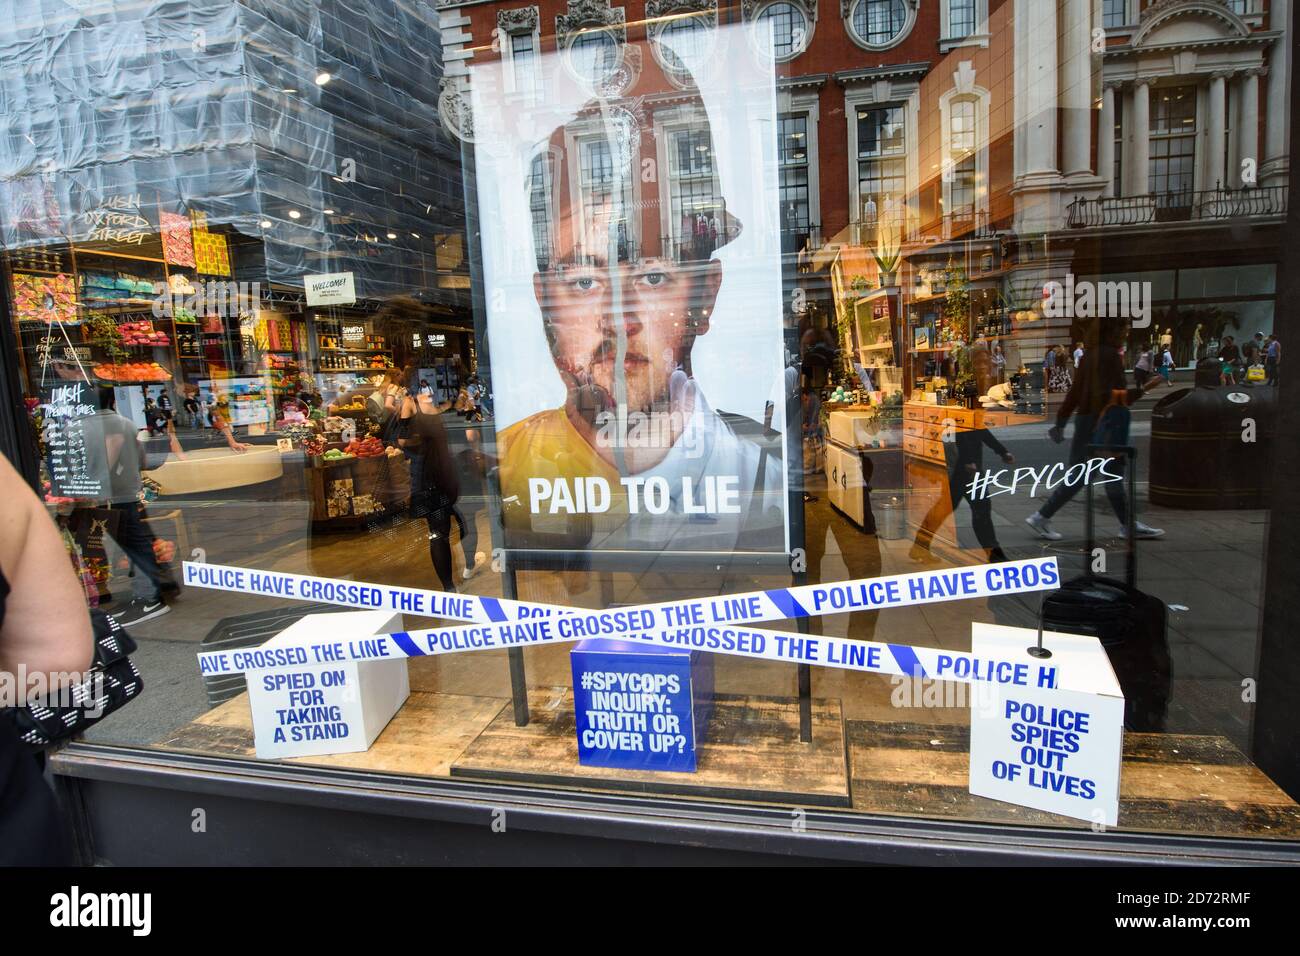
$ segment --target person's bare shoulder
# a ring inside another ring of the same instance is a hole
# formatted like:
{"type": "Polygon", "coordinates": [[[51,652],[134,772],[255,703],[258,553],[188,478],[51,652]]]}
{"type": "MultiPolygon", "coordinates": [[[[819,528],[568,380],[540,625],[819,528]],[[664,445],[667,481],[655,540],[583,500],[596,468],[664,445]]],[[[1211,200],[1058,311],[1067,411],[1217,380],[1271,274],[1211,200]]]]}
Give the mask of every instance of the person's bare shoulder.
{"type": "Polygon", "coordinates": [[[0,456],[0,570],[4,570],[7,576],[11,573],[20,558],[33,513],[33,503],[37,501],[32,491],[7,458],[0,456]]]}

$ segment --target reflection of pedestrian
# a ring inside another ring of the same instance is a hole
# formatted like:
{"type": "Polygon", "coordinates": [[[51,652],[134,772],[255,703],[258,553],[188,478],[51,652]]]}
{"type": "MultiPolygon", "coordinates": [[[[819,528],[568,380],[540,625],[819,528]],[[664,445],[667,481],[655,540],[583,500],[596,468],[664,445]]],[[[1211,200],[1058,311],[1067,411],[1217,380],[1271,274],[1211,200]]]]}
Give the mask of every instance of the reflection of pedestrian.
{"type": "Polygon", "coordinates": [[[197,389],[193,386],[187,386],[183,403],[187,421],[186,422],[187,426],[192,428],[201,425],[200,412],[200,405],[197,396],[197,389]]]}
{"type": "Polygon", "coordinates": [[[479,429],[467,427],[464,431],[465,446],[454,453],[460,489],[460,494],[452,513],[460,529],[460,543],[464,561],[462,575],[465,580],[471,577],[485,559],[483,552],[477,550],[477,515],[486,503],[486,491],[485,487],[487,460],[481,448],[479,429]]]}
{"type": "Polygon", "coordinates": [[[924,560],[930,557],[930,550],[934,534],[950,511],[956,521],[956,510],[963,498],[968,500],[972,514],[973,528],[980,545],[987,550],[989,562],[1007,560],[997,541],[991,514],[991,501],[986,495],[978,494],[972,495],[969,487],[974,479],[983,469],[982,449],[987,445],[1006,465],[1014,464],[1014,456],[989,432],[989,429],[958,429],[951,444],[947,499],[943,494],[923,519],[910,554],[914,560],[924,560]]]}
{"type": "Polygon", "coordinates": [[[1134,367],[1134,374],[1137,387],[1142,388],[1152,375],[1152,369],[1153,357],[1151,347],[1143,346],[1140,350],[1138,359],[1134,367]]]}
{"type": "Polygon", "coordinates": [[[1240,362],[1240,351],[1236,345],[1232,336],[1224,336],[1217,357],[1221,363],[1220,374],[1221,379],[1220,384],[1225,385],[1235,384],[1237,376],[1237,369],[1240,362]]]}
{"type": "Polygon", "coordinates": [[[428,531],[429,548],[432,564],[444,591],[452,592],[456,590],[451,552],[450,534],[454,506],[459,496],[459,482],[456,468],[449,449],[445,430],[439,413],[428,411],[427,403],[418,403],[407,424],[405,435],[422,462],[417,474],[412,476],[411,514],[425,518],[428,531]]]}
{"type": "Polygon", "coordinates": [[[1265,349],[1265,359],[1266,383],[1271,386],[1277,386],[1280,362],[1280,341],[1275,334],[1269,336],[1265,349]]]}
{"type": "Polygon", "coordinates": [[[1063,393],[1069,390],[1073,381],[1072,368],[1067,351],[1063,345],[1058,345],[1051,352],[1051,365],[1048,371],[1048,392],[1063,393]]]}
{"type": "MultiPolygon", "coordinates": [[[[1057,423],[1048,433],[1053,442],[1061,443],[1066,421],[1074,414],[1074,428],[1066,470],[1088,460],[1090,444],[1119,445],[1128,443],[1129,404],[1143,393],[1143,388],[1128,388],[1122,358],[1115,342],[1102,342],[1086,350],[1074,382],[1057,412],[1057,423]]],[[[1083,483],[1060,480],[1046,503],[1025,521],[1040,537],[1049,540],[1058,540],[1063,536],[1051,528],[1049,519],[1080,490],[1083,483]]],[[[1122,481],[1109,480],[1103,483],[1112,507],[1123,529],[1129,520],[1122,481]]],[[[1133,517],[1135,531],[1138,537],[1156,537],[1164,534],[1163,530],[1147,526],[1133,517]]],[[[1107,466],[1113,473],[1122,470],[1123,461],[1113,458],[1107,466]]]]}
{"type": "Polygon", "coordinates": [[[175,585],[158,563],[154,550],[154,537],[143,521],[144,513],[138,497],[142,487],[140,471],[141,456],[135,425],[115,411],[115,397],[112,389],[100,389],[101,411],[83,420],[86,441],[88,473],[106,477],[106,488],[109,507],[118,514],[117,528],[110,535],[126,554],[134,568],[132,580],[133,597],[127,607],[112,615],[125,628],[165,614],[170,610],[163,600],[163,591],[175,585]]]}
{"type": "Polygon", "coordinates": [[[1165,379],[1166,384],[1172,384],[1172,377],[1174,366],[1174,360],[1170,348],[1166,345],[1163,349],[1159,371],[1160,375],[1165,379]]]}

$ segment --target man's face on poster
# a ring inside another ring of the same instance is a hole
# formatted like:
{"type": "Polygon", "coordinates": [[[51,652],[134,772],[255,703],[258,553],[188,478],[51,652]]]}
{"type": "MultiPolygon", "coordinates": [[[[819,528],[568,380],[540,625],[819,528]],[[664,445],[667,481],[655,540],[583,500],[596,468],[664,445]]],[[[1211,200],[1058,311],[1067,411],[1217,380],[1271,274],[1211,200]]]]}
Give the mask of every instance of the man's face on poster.
{"type": "Polygon", "coordinates": [[[550,267],[535,276],[534,286],[555,365],[568,387],[571,402],[575,400],[587,417],[614,407],[617,393],[619,329],[626,332],[626,352],[621,366],[629,411],[664,410],[669,404],[669,384],[675,369],[688,372],[694,340],[707,332],[721,280],[721,263],[711,259],[684,261],[670,254],[640,255],[632,248],[634,212],[609,199],[578,209],[564,201],[555,223],[550,267]]]}

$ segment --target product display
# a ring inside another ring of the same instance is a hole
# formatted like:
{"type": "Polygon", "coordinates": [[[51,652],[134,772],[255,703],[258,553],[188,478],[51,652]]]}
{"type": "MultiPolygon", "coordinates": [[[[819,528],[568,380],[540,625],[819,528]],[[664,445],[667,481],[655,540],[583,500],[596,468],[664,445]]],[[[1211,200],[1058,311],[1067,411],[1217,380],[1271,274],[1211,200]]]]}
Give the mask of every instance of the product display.
{"type": "Polygon", "coordinates": [[[72,277],[65,275],[43,276],[14,273],[13,278],[13,297],[15,318],[21,322],[40,322],[48,324],[75,324],[78,320],[76,295],[72,277]]]}

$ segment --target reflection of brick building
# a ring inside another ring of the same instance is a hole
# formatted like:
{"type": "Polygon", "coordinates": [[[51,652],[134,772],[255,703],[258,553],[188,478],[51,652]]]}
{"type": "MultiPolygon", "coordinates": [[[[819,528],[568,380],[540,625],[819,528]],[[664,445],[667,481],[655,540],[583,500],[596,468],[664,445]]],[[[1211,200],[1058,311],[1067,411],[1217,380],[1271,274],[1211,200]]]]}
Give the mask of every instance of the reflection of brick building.
{"type": "MultiPolygon", "coordinates": [[[[631,30],[650,34],[705,35],[717,24],[746,23],[756,46],[774,50],[779,81],[781,218],[790,279],[804,288],[818,322],[845,315],[842,300],[851,290],[890,285],[894,317],[912,319],[927,300],[941,300],[956,274],[970,285],[971,336],[985,311],[1015,318],[1008,342],[1008,368],[1036,363],[1044,345],[1069,339],[1068,320],[1041,320],[1042,283],[1070,272],[1131,271],[1158,251],[1168,260],[1153,278],[1158,306],[1173,312],[1214,299],[1215,285],[1185,267],[1238,266],[1248,305],[1235,311],[1240,322],[1271,329],[1272,277],[1288,167],[1285,92],[1289,66],[1286,0],[844,0],[748,0],[728,7],[709,0],[630,0],[618,7],[601,0],[547,0],[541,3],[468,1],[439,7],[448,79],[443,102],[452,105],[468,81],[467,60],[502,55],[521,84],[538,54],[558,50],[570,56],[612,56],[631,30]]],[[[900,324],[894,356],[907,383],[920,371],[903,352],[912,334],[900,324]]],[[[1178,343],[1181,358],[1190,359],[1191,340],[1178,343]]],[[[1201,340],[1218,337],[1208,321],[1201,340]]]]}

